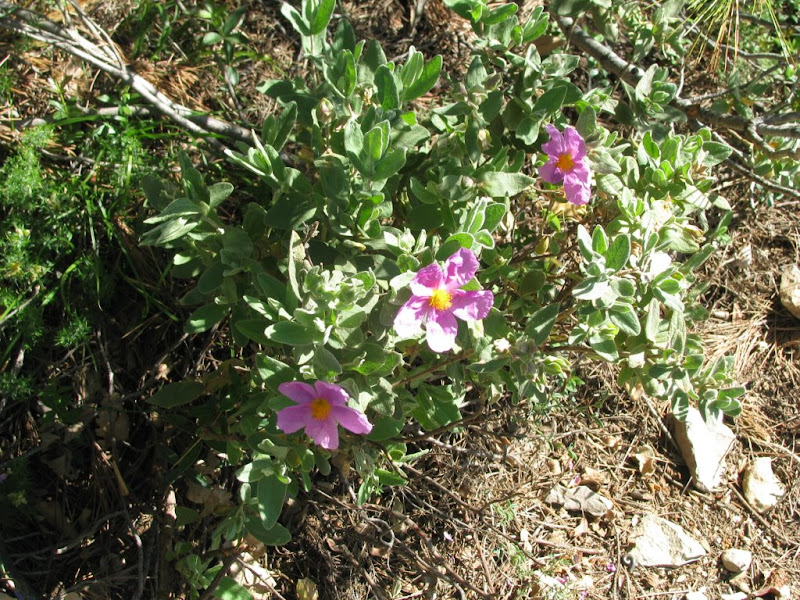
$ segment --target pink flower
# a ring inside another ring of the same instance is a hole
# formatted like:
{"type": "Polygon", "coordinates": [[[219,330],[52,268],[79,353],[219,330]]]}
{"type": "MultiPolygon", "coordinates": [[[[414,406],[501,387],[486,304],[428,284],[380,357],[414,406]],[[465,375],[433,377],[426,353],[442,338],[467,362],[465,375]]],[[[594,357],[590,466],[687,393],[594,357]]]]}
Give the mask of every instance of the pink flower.
{"type": "Polygon", "coordinates": [[[394,329],[401,337],[413,337],[419,330],[424,321],[427,343],[433,352],[445,352],[453,348],[458,329],[456,317],[462,320],[479,320],[486,317],[493,305],[493,293],[487,290],[467,291],[459,289],[469,282],[474,276],[479,265],[477,257],[470,249],[462,248],[446,260],[443,271],[437,264],[431,264],[419,270],[410,284],[412,296],[399,310],[394,321],[394,329]]]}
{"type": "Polygon", "coordinates": [[[548,124],[546,129],[550,136],[550,140],[542,145],[542,149],[549,157],[548,162],[539,169],[539,175],[546,181],[553,184],[563,184],[566,197],[569,202],[576,205],[583,205],[589,203],[591,192],[590,179],[592,174],[586,161],[586,147],[583,139],[574,127],[568,125],[562,134],[555,126],[548,124]]]}
{"type": "Polygon", "coordinates": [[[288,435],[303,428],[316,444],[326,449],[333,450],[339,447],[338,424],[355,434],[368,434],[372,427],[364,414],[353,408],[347,406],[348,398],[347,392],[339,386],[317,380],[314,386],[301,382],[286,382],[278,386],[279,392],[292,400],[297,404],[279,410],[277,414],[277,426],[288,435]]]}

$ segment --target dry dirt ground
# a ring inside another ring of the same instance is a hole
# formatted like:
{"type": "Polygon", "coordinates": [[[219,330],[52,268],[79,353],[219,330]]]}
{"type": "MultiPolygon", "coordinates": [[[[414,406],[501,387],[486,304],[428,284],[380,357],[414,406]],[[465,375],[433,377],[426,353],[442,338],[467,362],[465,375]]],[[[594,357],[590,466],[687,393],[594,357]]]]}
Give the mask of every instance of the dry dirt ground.
{"type": "MultiPolygon", "coordinates": [[[[250,548],[250,558],[222,553],[215,558],[253,582],[256,598],[313,598],[313,582],[321,599],[403,598],[679,598],[702,589],[711,600],[737,591],[770,599],[787,584],[795,598],[800,592],[800,415],[797,383],[800,378],[800,323],[779,304],[778,289],[781,268],[798,260],[800,233],[797,202],[766,209],[745,181],[721,175],[736,210],[731,243],[708,263],[706,303],[713,316],[702,329],[711,354],[733,354],[741,383],[747,386],[743,415],[729,424],[737,435],[723,483],[715,493],[696,493],[664,419],[667,407],[655,406],[637,391],[618,388],[609,369],[587,367],[579,375],[588,383],[579,401],[542,413],[525,406],[467,406],[465,426],[457,431],[408,439],[410,448],[429,452],[409,468],[410,485],[390,490],[366,506],[355,507],[345,469],[319,481],[315,491],[288,506],[281,520],[295,533],[292,543],[276,549],[250,548]],[[631,526],[649,512],[678,523],[706,547],[706,557],[676,569],[641,567],[626,560],[631,526]],[[778,505],[762,516],[749,507],[741,495],[741,472],[750,459],[767,456],[787,491],[778,505]],[[571,486],[581,483],[612,499],[613,509],[603,518],[593,519],[549,505],[544,498],[556,484],[571,486]],[[728,548],[746,548],[755,555],[751,568],[736,579],[720,566],[720,553],[728,548]],[[653,457],[644,468],[638,459],[647,446],[653,457]]],[[[170,461],[157,450],[163,428],[150,418],[137,394],[165,364],[185,374],[203,366],[212,338],[182,338],[176,328],[157,319],[141,329],[135,309],[121,300],[118,313],[108,315],[107,355],[118,373],[118,404],[110,403],[104,389],[106,373],[73,357],[54,367],[53,377],[66,377],[86,404],[92,443],[75,444],[80,431],[43,427],[27,412],[2,422],[5,449],[30,454],[40,492],[31,522],[0,525],[5,563],[18,587],[25,580],[47,597],[120,598],[176,597],[179,580],[162,549],[178,539],[206,540],[214,523],[209,519],[191,531],[172,531],[169,526],[170,502],[198,507],[210,500],[181,482],[159,497],[154,477],[170,461]],[[128,443],[112,452],[102,443],[109,424],[125,413],[128,443]]],[[[344,9],[360,37],[382,39],[388,57],[401,56],[412,43],[424,52],[445,54],[448,67],[458,69],[468,54],[468,27],[433,0],[419,14],[404,2],[344,2],[344,9]]],[[[242,71],[242,98],[263,79],[297,68],[298,45],[273,6],[258,5],[244,26],[256,50],[273,56],[242,71]]],[[[233,104],[220,98],[212,65],[187,65],[176,59],[142,67],[180,102],[219,111],[235,111],[233,104]]],[[[46,77],[62,75],[67,58],[34,45],[26,58],[9,58],[26,82],[24,117],[48,114],[46,77]]],[[[256,96],[242,104],[245,117],[256,122],[273,107],[256,96]]],[[[94,17],[111,22],[126,6],[114,2],[93,5],[94,17]]],[[[138,257],[156,282],[164,258],[141,252],[138,257]]],[[[71,73],[93,85],[115,85],[86,71],[71,73]]]]}

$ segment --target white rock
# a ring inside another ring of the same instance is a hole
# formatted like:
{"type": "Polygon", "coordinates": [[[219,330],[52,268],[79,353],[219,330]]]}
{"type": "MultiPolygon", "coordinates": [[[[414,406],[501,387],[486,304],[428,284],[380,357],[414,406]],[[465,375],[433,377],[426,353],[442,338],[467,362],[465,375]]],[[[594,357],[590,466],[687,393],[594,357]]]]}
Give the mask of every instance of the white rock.
{"type": "Polygon", "coordinates": [[[800,319],[800,269],[795,263],[784,268],[781,279],[780,290],[780,298],[783,305],[786,309],[796,317],[800,319]]]}
{"type": "Polygon", "coordinates": [[[724,551],[721,556],[722,565],[727,570],[733,573],[739,573],[748,569],[752,561],[752,553],[746,550],[733,548],[731,548],[724,551]]]}
{"type": "Polygon", "coordinates": [[[685,600],[708,600],[708,598],[704,591],[699,590],[697,591],[688,592],[685,596],[685,600]]]}
{"type": "Polygon", "coordinates": [[[736,592],[732,593],[726,594],[721,594],[721,600],[745,600],[749,597],[746,593],[740,592],[736,592]]]}
{"type": "Polygon", "coordinates": [[[752,507],[759,512],[763,512],[776,505],[785,492],[781,483],[774,474],[772,469],[771,458],[767,457],[761,457],[754,460],[746,469],[744,473],[742,485],[745,498],[752,507]]]}
{"type": "Polygon", "coordinates": [[[685,421],[674,419],[675,437],[682,455],[688,466],[696,488],[704,492],[709,492],[716,488],[720,483],[725,471],[725,458],[735,439],[735,434],[719,419],[711,418],[707,421],[703,418],[699,410],[690,407],[685,421]]]}
{"type": "Polygon", "coordinates": [[[694,561],[706,555],[706,551],[699,541],[690,536],[677,524],[652,514],[646,514],[632,530],[631,537],[635,545],[628,555],[635,564],[641,566],[652,566],[677,567],[694,561]]]}

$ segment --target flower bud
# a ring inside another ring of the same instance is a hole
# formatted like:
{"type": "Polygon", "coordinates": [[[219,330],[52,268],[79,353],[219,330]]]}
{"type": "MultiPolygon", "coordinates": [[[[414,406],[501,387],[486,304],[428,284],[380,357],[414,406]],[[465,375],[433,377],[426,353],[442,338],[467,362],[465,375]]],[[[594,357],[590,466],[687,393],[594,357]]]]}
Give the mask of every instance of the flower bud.
{"type": "Polygon", "coordinates": [[[478,143],[481,150],[484,151],[488,149],[491,144],[491,135],[488,130],[484,128],[479,131],[477,137],[478,143]]]}
{"type": "Polygon", "coordinates": [[[334,114],[334,106],[327,98],[323,98],[316,107],[316,117],[319,124],[327,124],[331,122],[334,114]]]}

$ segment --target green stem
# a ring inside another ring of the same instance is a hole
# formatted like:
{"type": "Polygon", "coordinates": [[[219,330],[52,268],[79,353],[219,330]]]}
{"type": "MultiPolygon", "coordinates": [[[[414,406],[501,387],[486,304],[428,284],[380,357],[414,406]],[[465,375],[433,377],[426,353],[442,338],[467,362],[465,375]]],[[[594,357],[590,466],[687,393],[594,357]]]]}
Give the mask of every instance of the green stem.
{"type": "Polygon", "coordinates": [[[412,381],[428,374],[439,370],[445,368],[451,364],[459,362],[463,359],[471,357],[474,353],[474,349],[470,349],[447,360],[416,372],[392,384],[392,388],[403,386],[412,381]]]}

